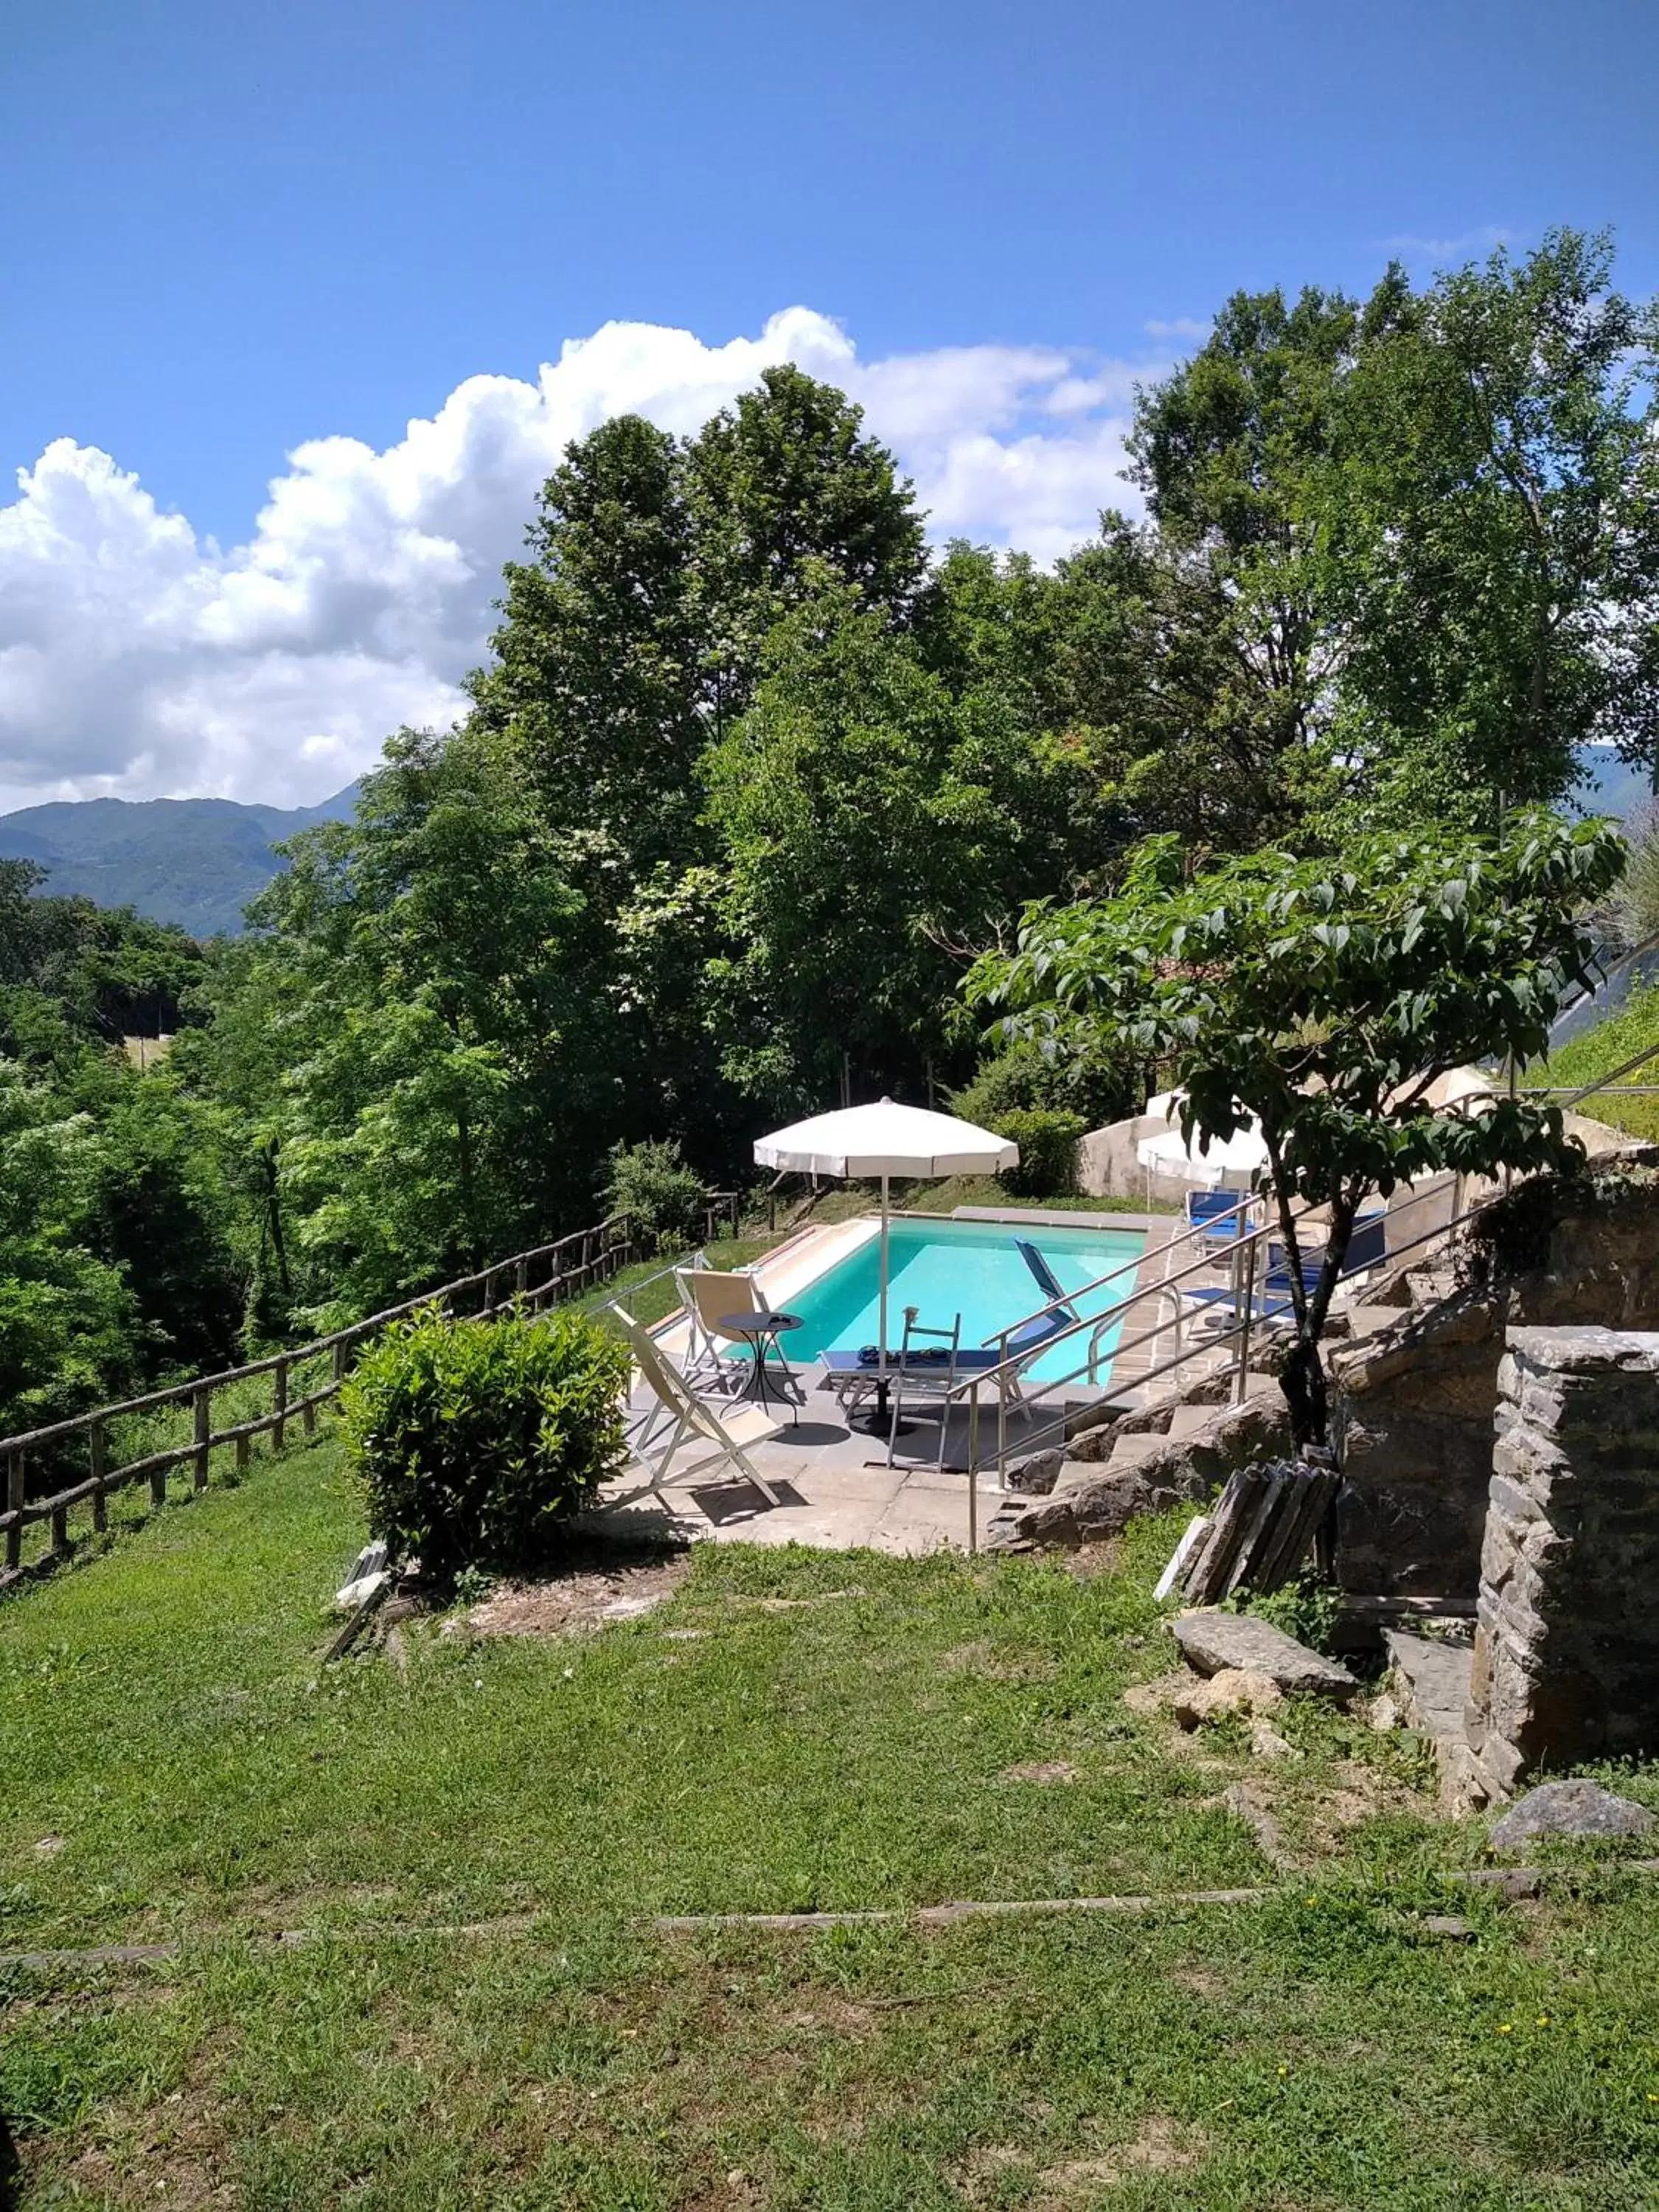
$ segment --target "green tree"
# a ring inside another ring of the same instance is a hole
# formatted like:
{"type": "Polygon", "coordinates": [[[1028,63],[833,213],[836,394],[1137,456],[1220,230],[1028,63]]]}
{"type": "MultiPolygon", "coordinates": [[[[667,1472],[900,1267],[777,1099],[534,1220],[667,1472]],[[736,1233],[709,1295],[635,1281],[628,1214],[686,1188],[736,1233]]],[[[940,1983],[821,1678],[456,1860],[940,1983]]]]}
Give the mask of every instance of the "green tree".
{"type": "Polygon", "coordinates": [[[306,1308],[318,1317],[356,1310],[482,1259],[583,1209],[609,1122],[615,1063],[602,1038],[608,1011],[586,997],[581,902],[567,884],[514,764],[479,733],[445,741],[407,732],[388,746],[387,766],[366,780],[356,823],[326,824],[293,841],[289,866],[253,908],[260,939],[229,971],[217,1018],[228,1049],[260,1019],[277,1024],[282,1039],[271,1103],[270,1073],[244,1101],[247,1186],[258,1191],[261,1159],[271,1162],[276,1183],[265,1219],[306,1308]]]}
{"type": "Polygon", "coordinates": [[[15,1062],[0,1059],[0,1433],[15,1433],[61,1419],[115,1395],[141,1376],[139,1308],[121,1271],[93,1251],[100,1160],[96,1125],[86,1113],[64,1113],[64,1103],[49,1085],[33,1080],[15,1062]]]}
{"type": "Polygon", "coordinates": [[[678,442],[636,416],[617,418],[568,447],[563,464],[544,484],[526,541],[531,559],[507,565],[503,622],[492,640],[493,664],[471,679],[481,726],[506,735],[533,777],[550,830],[563,838],[581,832],[591,861],[584,890],[591,897],[611,876],[629,885],[659,861],[684,862],[694,856],[696,809],[693,765],[705,739],[696,694],[696,656],[688,605],[692,538],[678,442]]]}
{"type": "Polygon", "coordinates": [[[889,611],[866,606],[860,592],[821,573],[819,592],[774,629],[753,708],[707,758],[710,817],[728,856],[726,916],[734,951],[717,957],[711,970],[733,1079],[779,1109],[835,1096],[845,1071],[861,1091],[951,1079],[971,1053],[955,988],[964,954],[989,940],[1027,896],[1073,884],[1095,787],[1087,763],[1074,749],[1023,726],[1008,696],[996,689],[955,700],[889,611]]]}
{"type": "Polygon", "coordinates": [[[1567,1168],[1580,1156],[1555,1108],[1507,1098],[1469,1117],[1431,1109],[1427,1097],[1434,1078],[1462,1063],[1540,1057],[1562,999],[1589,974],[1594,945],[1582,915],[1620,876],[1624,842],[1605,822],[1568,825],[1540,811],[1514,820],[1500,841],[1383,835],[1355,842],[1339,863],[1267,851],[1189,874],[1177,840],[1160,838],[1140,847],[1115,899],[1028,911],[1015,951],[981,959],[969,982],[970,1000],[1002,1014],[1006,1030],[1063,1056],[1128,1050],[1163,1062],[1186,1095],[1182,1116],[1189,1139],[1224,1139],[1253,1115],[1267,1148],[1279,1228],[1289,1261],[1295,1337],[1282,1379],[1297,1444],[1324,1440],[1327,1390],[1320,1345],[1358,1210],[1368,1197],[1442,1169],[1489,1177],[1508,1169],[1567,1168]],[[1323,1208],[1328,1227],[1322,1263],[1304,1282],[1303,1207],[1323,1208]]]}
{"type": "Polygon", "coordinates": [[[1145,590],[1107,596],[1106,644],[1129,615],[1138,654],[1184,743],[1150,742],[1129,716],[1127,782],[1204,790],[1212,763],[1267,835],[1340,841],[1380,822],[1448,821],[1492,830],[1500,805],[1559,799],[1574,782],[1583,745],[1610,738],[1632,760],[1659,761],[1659,441],[1655,435],[1656,311],[1613,293],[1607,244],[1559,231],[1517,264],[1504,256],[1443,276],[1421,295],[1393,267],[1364,305],[1315,291],[1236,295],[1195,357],[1140,397],[1131,452],[1153,527],[1141,549],[1145,590]]]}
{"type": "Polygon", "coordinates": [[[825,570],[860,592],[865,605],[905,622],[912,612],[927,566],[922,520],[889,451],[861,430],[862,410],[839,392],[790,364],[763,370],[758,386],[714,416],[686,449],[686,481],[695,534],[693,596],[704,703],[716,738],[748,704],[760,671],[762,643],[775,625],[815,589],[825,570]]]}
{"type": "Polygon", "coordinates": [[[1364,810],[1455,817],[1491,828],[1502,805],[1554,800],[1578,779],[1583,746],[1606,739],[1659,775],[1659,309],[1634,305],[1612,289],[1609,242],[1561,230],[1516,262],[1504,254],[1442,276],[1363,346],[1342,398],[1339,468],[1327,477],[1315,507],[1327,534],[1332,618],[1348,632],[1343,726],[1364,810]]]}

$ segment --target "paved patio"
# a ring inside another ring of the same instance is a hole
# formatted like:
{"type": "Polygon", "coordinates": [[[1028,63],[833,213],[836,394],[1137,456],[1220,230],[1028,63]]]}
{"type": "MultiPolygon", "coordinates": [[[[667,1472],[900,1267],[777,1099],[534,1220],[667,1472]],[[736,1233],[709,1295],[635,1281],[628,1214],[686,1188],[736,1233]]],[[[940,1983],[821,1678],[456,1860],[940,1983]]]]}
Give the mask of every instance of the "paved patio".
{"type": "MultiPolygon", "coordinates": [[[[748,1454],[780,1498],[773,1507],[747,1482],[714,1471],[687,1483],[671,1474],[663,1495],[646,1493],[637,1468],[612,1488],[602,1517],[611,1528],[708,1540],[807,1545],[824,1548],[861,1547],[909,1556],[945,1547],[969,1548],[966,1419],[955,1413],[947,1433],[945,1468],[938,1465],[939,1425],[937,1409],[920,1406],[889,1467],[885,1434],[873,1437],[851,1426],[827,1384],[807,1370],[799,1377],[808,1387],[798,1418],[748,1454]]],[[[982,1473],[978,1484],[978,1528],[981,1539],[1004,1493],[982,1473]]],[[[694,1463],[707,1448],[690,1444],[678,1457],[694,1463]]],[[[653,1401],[636,1395],[635,1411],[647,1413],[653,1401]]],[[[994,1413],[983,1407],[981,1419],[994,1423],[994,1413]]]]}
{"type": "MultiPolygon", "coordinates": [[[[898,1437],[894,1466],[887,1463],[887,1437],[852,1428],[821,1370],[808,1365],[794,1370],[805,1396],[795,1419],[749,1453],[781,1500],[772,1507],[746,1482],[714,1474],[687,1483],[671,1474],[664,1496],[647,1493],[637,1469],[613,1488],[602,1516],[612,1528],[708,1540],[867,1547],[904,1555],[969,1545],[968,1417],[963,1409],[951,1414],[940,1468],[939,1410],[924,1401],[905,1410],[909,1431],[898,1437]]],[[[1105,1400],[1127,1411],[1147,1395],[1141,1377],[1176,1350],[1160,1305],[1143,1308],[1131,1334],[1155,1333],[1148,1342],[1115,1356],[1100,1389],[1081,1382],[1060,1385],[1029,1415],[1011,1407],[1006,1435],[1009,1457],[1054,1444],[1065,1412],[1105,1400]]],[[[791,1294],[872,1233],[868,1219],[811,1229],[769,1255],[756,1273],[769,1304],[786,1308],[791,1294]]],[[[1141,1231],[1147,1245],[1134,1279],[1137,1293],[1163,1280],[1171,1264],[1168,1241],[1181,1224],[1170,1217],[1089,1213],[1062,1210],[997,1214],[988,1209],[962,1209],[961,1218],[1141,1231]]],[[[980,1541],[1004,1496],[991,1471],[981,1468],[975,1521],[980,1541]]],[[[994,1456],[997,1419],[994,1396],[987,1392],[981,1407],[981,1453],[994,1456]]],[[[666,1353],[678,1364],[684,1345],[683,1326],[671,1322],[655,1334],[666,1353]]],[[[1199,1346],[1182,1371],[1195,1376],[1218,1356],[1199,1346]]],[[[643,1391],[634,1401],[636,1414],[647,1415],[655,1402],[643,1391]]],[[[688,1444],[679,1457],[694,1464],[702,1449],[688,1444]]]]}

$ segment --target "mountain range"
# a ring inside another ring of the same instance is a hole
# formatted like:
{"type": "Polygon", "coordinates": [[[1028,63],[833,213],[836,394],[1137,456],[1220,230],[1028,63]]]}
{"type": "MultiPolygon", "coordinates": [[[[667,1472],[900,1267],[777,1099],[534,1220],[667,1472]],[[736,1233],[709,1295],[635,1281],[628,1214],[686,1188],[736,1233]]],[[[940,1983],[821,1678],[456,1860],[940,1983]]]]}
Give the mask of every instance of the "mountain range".
{"type": "Polygon", "coordinates": [[[355,783],[314,807],[289,810],[213,798],[130,801],[110,799],[43,804],[0,817],[0,858],[32,860],[48,871],[46,893],[89,897],[102,907],[131,906],[150,919],[179,924],[198,937],[238,933],[243,927],[243,908],[282,867],[273,846],[315,823],[351,817],[358,793],[355,783]]]}

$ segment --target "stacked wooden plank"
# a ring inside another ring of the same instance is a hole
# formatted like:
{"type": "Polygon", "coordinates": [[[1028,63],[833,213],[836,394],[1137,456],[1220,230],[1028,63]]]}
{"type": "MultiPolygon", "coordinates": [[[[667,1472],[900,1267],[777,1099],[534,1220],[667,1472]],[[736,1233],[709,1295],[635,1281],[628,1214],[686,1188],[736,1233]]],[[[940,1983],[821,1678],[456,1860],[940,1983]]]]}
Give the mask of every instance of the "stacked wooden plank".
{"type": "Polygon", "coordinates": [[[1313,1460],[1268,1463],[1239,1469],[1232,1475],[1212,1514],[1209,1535],[1195,1550],[1182,1583],[1188,1603],[1206,1606],[1241,1589],[1264,1595],[1279,1589],[1295,1574],[1312,1546],[1335,1497],[1341,1479],[1335,1468],[1313,1460]]]}

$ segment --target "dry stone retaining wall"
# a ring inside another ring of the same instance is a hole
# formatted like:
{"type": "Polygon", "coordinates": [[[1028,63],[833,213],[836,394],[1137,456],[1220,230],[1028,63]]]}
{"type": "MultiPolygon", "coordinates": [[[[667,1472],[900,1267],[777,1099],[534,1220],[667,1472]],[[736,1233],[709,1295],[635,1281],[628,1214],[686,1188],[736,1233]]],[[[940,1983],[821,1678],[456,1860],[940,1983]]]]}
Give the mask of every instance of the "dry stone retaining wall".
{"type": "Polygon", "coordinates": [[[1492,1467],[1492,1435],[1506,1331],[1515,1328],[1593,1325],[1619,1330],[1659,1328],[1659,1176],[1640,1169],[1613,1180],[1586,1177],[1562,1187],[1528,1186],[1528,1204],[1545,1206],[1536,1224],[1537,1256],[1495,1255],[1491,1284],[1471,1286],[1407,1317],[1389,1331],[1331,1354],[1334,1428],[1345,1477],[1337,1560],[1338,1579],[1350,1591],[1472,1598],[1476,1589],[1492,1467]]]}
{"type": "Polygon", "coordinates": [[[1506,1795],[1521,1778],[1542,1767],[1643,1752],[1659,1746],[1659,1334],[1578,1327],[1512,1330],[1498,1379],[1497,1441],[1492,1451],[1468,1717],[1469,1747],[1488,1795],[1506,1795]]]}

